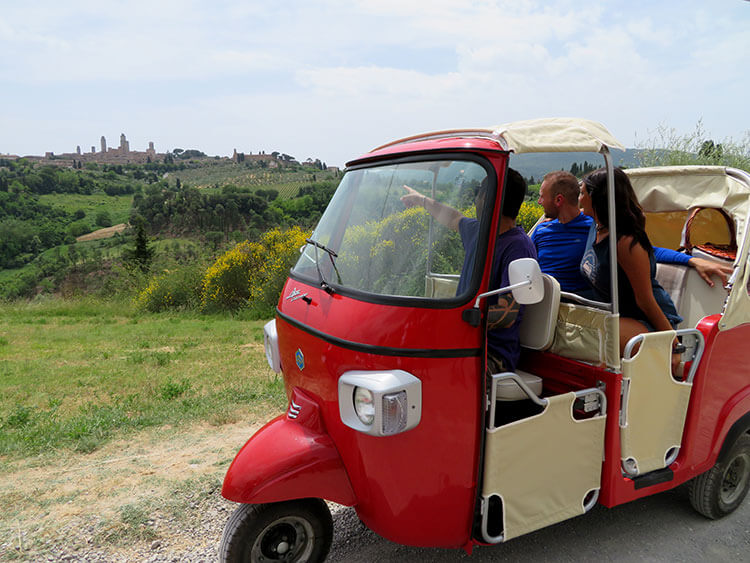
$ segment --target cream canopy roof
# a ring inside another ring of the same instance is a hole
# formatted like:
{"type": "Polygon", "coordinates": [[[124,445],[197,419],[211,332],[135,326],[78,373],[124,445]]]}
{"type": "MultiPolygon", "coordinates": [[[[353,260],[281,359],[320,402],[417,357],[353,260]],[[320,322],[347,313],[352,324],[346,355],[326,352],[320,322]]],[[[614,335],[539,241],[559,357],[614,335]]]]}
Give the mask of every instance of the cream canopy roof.
{"type": "Polygon", "coordinates": [[[580,118],[543,118],[509,123],[491,127],[486,127],[444,130],[421,134],[397,140],[373,149],[378,150],[391,146],[411,142],[431,140],[450,137],[476,137],[493,139],[500,144],[503,149],[516,153],[551,152],[599,152],[603,146],[624,150],[624,146],[600,123],[580,118]]]}
{"type": "Polygon", "coordinates": [[[649,212],[683,211],[698,207],[720,208],[726,210],[734,219],[737,229],[737,238],[741,240],[750,208],[750,177],[741,172],[719,166],[667,166],[661,167],[629,169],[625,171],[628,175],[641,205],[649,212]]]}

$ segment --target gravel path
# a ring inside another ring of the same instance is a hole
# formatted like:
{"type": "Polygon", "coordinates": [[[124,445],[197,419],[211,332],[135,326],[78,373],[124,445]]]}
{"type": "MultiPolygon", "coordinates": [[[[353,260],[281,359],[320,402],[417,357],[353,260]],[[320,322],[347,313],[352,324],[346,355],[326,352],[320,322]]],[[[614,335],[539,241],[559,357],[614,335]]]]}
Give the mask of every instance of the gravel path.
{"type": "MultiPolygon", "coordinates": [[[[0,465],[0,557],[0,561],[63,561],[105,563],[130,562],[216,562],[223,527],[236,505],[220,497],[221,480],[235,452],[259,425],[247,422],[219,427],[205,426],[178,430],[161,429],[110,445],[91,455],[69,455],[57,460],[26,460],[0,465]]],[[[683,487],[611,509],[597,507],[590,513],[497,546],[476,548],[469,561],[478,563],[500,561],[684,561],[700,563],[707,561],[750,561],[750,499],[729,517],[712,522],[693,512],[683,487]]],[[[330,563],[385,561],[455,562],[469,559],[462,550],[416,548],[398,545],[378,537],[360,523],[353,509],[331,504],[334,522],[334,539],[329,559],[330,563]]]]}

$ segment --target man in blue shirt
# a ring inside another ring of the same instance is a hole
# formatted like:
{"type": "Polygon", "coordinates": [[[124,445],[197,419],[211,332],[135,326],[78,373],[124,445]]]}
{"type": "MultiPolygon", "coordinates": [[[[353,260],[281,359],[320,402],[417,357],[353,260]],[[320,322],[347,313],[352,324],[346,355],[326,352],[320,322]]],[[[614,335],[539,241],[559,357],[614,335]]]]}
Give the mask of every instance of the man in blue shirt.
{"type": "MultiPolygon", "coordinates": [[[[515,225],[515,221],[526,193],[526,182],[517,171],[508,168],[503,197],[503,205],[495,243],[489,291],[509,285],[508,272],[509,264],[515,259],[528,257],[537,258],[534,245],[521,227],[515,225]]],[[[487,373],[496,373],[515,370],[520,354],[519,331],[522,309],[510,293],[490,298],[487,321],[487,373]]],[[[407,207],[421,206],[434,217],[437,222],[460,234],[465,253],[457,294],[465,292],[468,288],[473,270],[480,224],[478,219],[465,217],[460,211],[421,194],[404,184],[407,193],[401,199],[407,207]]],[[[477,217],[480,217],[485,204],[487,182],[485,179],[475,199],[477,217]]]]}
{"type": "MultiPolygon", "coordinates": [[[[584,296],[591,290],[591,286],[581,274],[579,269],[589,234],[593,226],[593,219],[581,213],[578,205],[579,181],[573,174],[563,171],[556,171],[546,174],[541,185],[538,202],[544,209],[545,217],[549,220],[538,225],[531,236],[537,251],[539,264],[542,271],[551,275],[558,280],[562,291],[580,294],[584,296]]],[[[713,287],[714,283],[711,277],[716,274],[725,284],[732,271],[731,267],[691,256],[667,249],[654,247],[654,255],[657,262],[687,265],[693,267],[709,286],[713,287]]]]}

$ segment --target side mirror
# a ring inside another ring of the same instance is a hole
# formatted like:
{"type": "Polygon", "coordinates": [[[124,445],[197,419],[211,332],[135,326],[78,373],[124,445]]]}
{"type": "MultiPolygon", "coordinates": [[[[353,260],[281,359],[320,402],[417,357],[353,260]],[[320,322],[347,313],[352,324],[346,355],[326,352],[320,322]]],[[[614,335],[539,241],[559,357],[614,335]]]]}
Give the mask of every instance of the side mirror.
{"type": "Polygon", "coordinates": [[[510,286],[515,300],[520,304],[532,304],[540,302],[544,297],[544,288],[542,274],[538,262],[532,258],[522,258],[513,261],[509,266],[508,270],[510,286]]]}
{"type": "Polygon", "coordinates": [[[520,304],[526,305],[540,302],[544,297],[544,287],[542,273],[536,260],[532,258],[523,258],[512,261],[509,266],[508,273],[510,285],[478,295],[473,308],[463,311],[462,316],[463,320],[473,326],[478,326],[481,320],[481,313],[479,307],[481,299],[495,295],[512,292],[515,300],[520,304]]]}

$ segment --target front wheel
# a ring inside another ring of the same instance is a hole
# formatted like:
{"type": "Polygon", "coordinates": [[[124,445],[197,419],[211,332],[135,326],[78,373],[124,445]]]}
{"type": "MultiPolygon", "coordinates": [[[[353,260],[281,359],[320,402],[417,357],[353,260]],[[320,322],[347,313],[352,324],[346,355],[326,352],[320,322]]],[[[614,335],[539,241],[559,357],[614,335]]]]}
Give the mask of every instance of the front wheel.
{"type": "Polygon", "coordinates": [[[742,434],[734,443],[723,461],[717,463],[708,471],[694,478],[690,483],[690,500],[693,507],[699,512],[708,518],[715,519],[720,518],[732,512],[740,505],[750,489],[750,434],[742,434]]]}
{"type": "Polygon", "coordinates": [[[308,563],[320,562],[324,560],[331,546],[333,527],[330,511],[324,501],[311,498],[264,504],[243,504],[236,509],[225,526],[219,550],[220,561],[235,563],[254,563],[270,561],[278,561],[308,563]]]}

